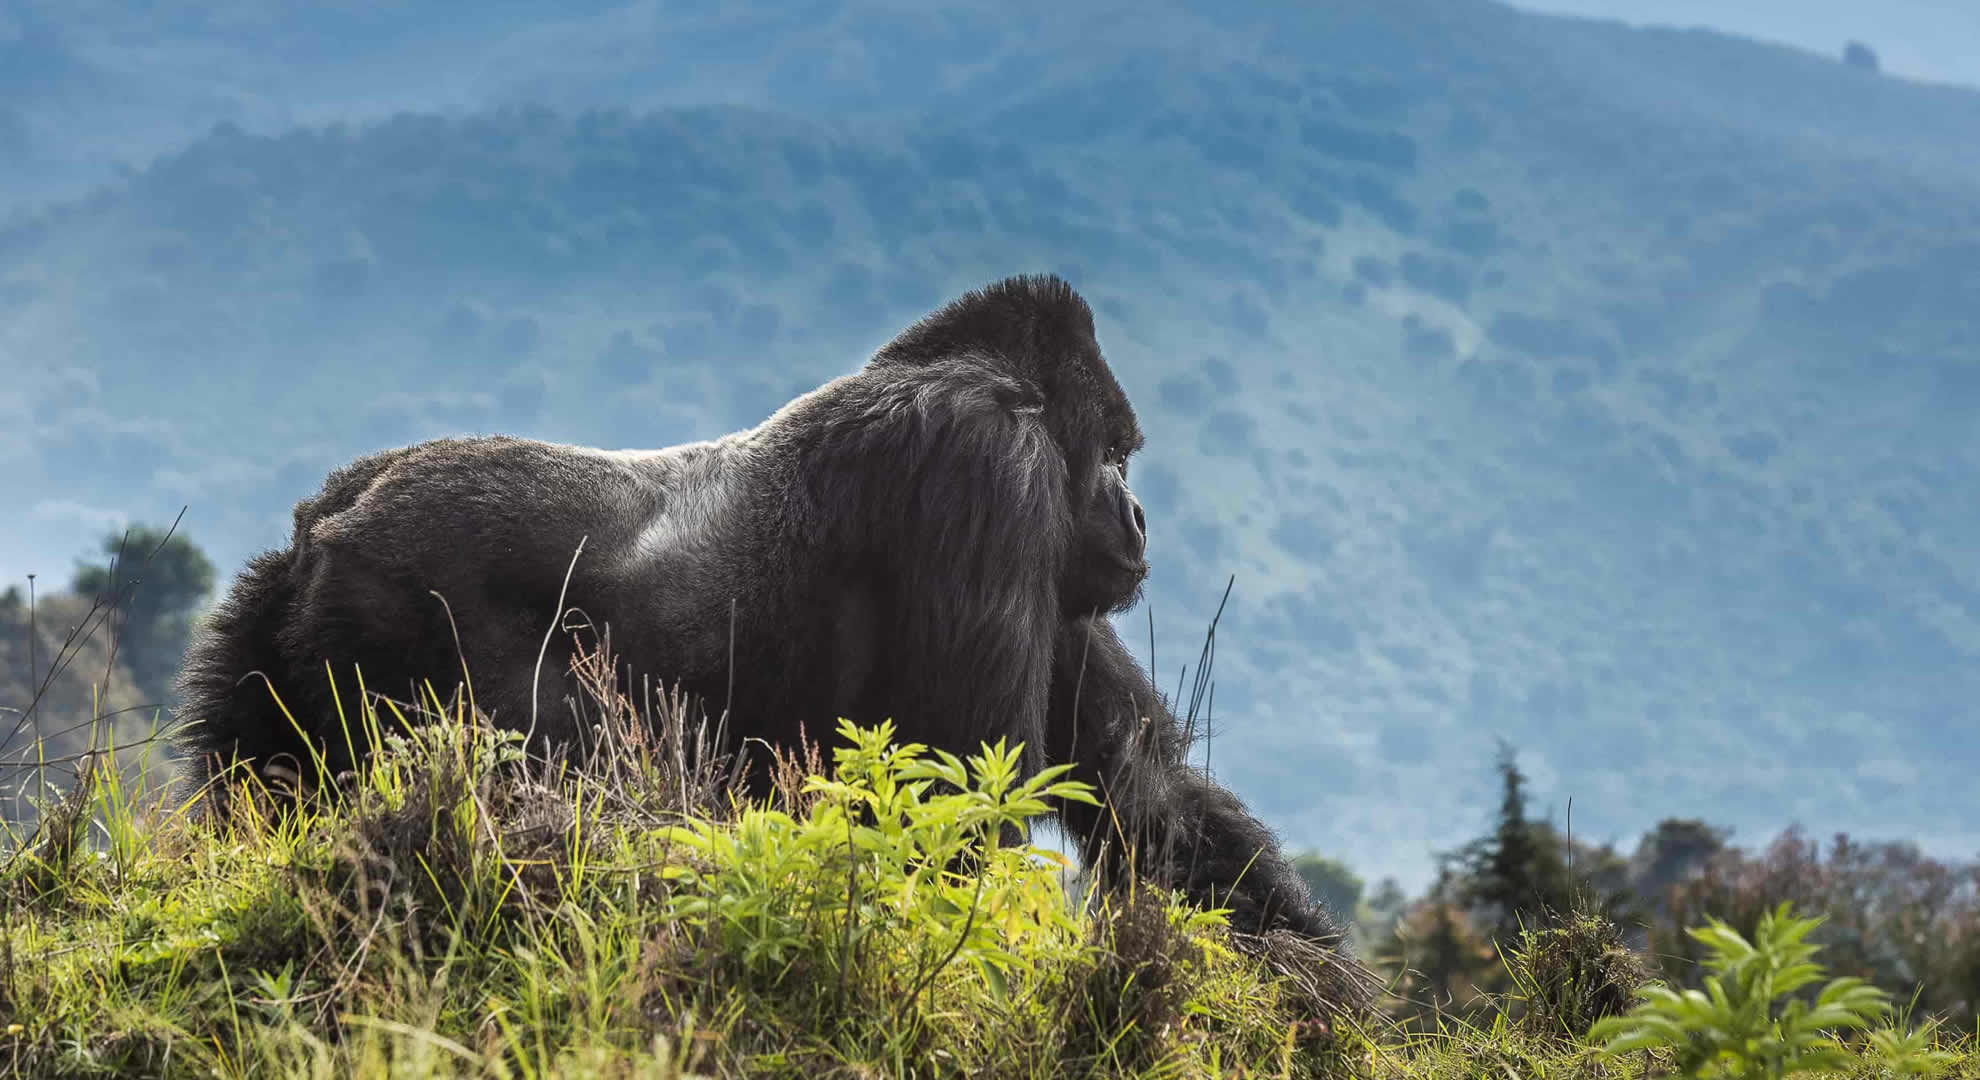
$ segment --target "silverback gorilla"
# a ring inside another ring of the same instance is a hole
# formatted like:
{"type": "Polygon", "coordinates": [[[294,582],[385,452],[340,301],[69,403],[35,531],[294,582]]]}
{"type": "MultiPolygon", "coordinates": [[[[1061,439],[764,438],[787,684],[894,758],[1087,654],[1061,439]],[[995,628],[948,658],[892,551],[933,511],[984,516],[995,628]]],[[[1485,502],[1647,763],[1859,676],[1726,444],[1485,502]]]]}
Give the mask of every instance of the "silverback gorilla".
{"type": "Polygon", "coordinates": [[[966,295],[910,326],[856,372],[796,398],[756,428],[706,442],[648,451],[603,451],[503,437],[439,440],[365,457],[331,474],[320,493],[297,504],[290,546],[254,558],[193,642],[181,678],[192,784],[211,782],[223,764],[311,761],[309,745],[274,704],[264,674],[335,774],[351,766],[323,665],[357,666],[371,689],[453,680],[465,660],[478,705],[501,726],[534,732],[537,747],[574,744],[581,733],[565,702],[571,643],[554,640],[538,674],[538,653],[561,600],[610,632],[614,652],[628,665],[729,710],[729,731],[786,746],[845,717],[868,725],[892,717],[901,738],[965,753],[1004,735],[1099,787],[1105,806],[1064,805],[1061,823],[1109,880],[1125,847],[1139,876],[1231,911],[1236,930],[1286,929],[1336,945],[1341,929],[1313,902],[1271,835],[1232,794],[1187,763],[1185,730],[1104,617],[1132,606],[1146,573],[1143,512],[1126,483],[1129,458],[1143,443],[1134,413],[1098,348],[1089,307],[1062,279],[1017,276],[966,295]]]}

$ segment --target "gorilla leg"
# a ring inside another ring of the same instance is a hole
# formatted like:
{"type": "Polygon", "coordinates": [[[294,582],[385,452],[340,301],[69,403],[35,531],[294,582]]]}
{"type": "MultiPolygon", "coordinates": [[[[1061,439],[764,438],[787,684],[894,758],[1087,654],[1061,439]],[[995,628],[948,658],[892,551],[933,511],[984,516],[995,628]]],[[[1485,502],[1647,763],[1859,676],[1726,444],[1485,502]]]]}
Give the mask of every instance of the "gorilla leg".
{"type": "Polygon", "coordinates": [[[1186,762],[1186,738],[1176,717],[1104,618],[1070,621],[1058,645],[1050,703],[1049,736],[1052,760],[1077,765],[1070,778],[1098,785],[1101,805],[1066,804],[1060,818],[1102,885],[1120,884],[1126,872],[1164,888],[1179,889],[1201,906],[1229,908],[1233,929],[1254,934],[1282,927],[1331,946],[1344,943],[1344,929],[1312,900],[1270,831],[1247,811],[1241,800],[1186,762]]]}

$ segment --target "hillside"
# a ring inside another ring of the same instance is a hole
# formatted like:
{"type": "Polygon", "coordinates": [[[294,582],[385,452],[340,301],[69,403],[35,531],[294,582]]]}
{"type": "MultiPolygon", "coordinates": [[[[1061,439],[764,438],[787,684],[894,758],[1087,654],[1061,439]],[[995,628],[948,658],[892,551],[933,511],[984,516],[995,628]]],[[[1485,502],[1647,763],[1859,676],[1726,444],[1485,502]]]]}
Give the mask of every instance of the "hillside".
{"type": "Polygon", "coordinates": [[[581,10],[558,28],[497,34],[503,9],[427,42],[506,72],[510,108],[415,112],[362,125],[208,133],[93,196],[15,213],[0,240],[0,459],[33,530],[0,538],[9,575],[66,561],[110,514],[164,519],[189,503],[186,528],[226,568],[283,536],[288,505],[351,454],[434,434],[491,429],[603,445],[662,445],[751,424],[795,392],[845,370],[928,305],[1007,272],[1059,270],[1097,303],[1103,340],[1151,435],[1135,481],[1151,516],[1156,664],[1173,683],[1232,573],[1238,582],[1218,635],[1215,766],[1299,844],[1419,882],[1441,838],[1485,818],[1494,738],[1513,741],[1541,793],[1584,835],[1630,838],[1664,813],[1697,814],[1763,836],[1791,819],[1971,852],[1980,615],[1972,420],[1980,392],[1980,192],[1970,138],[1980,94],[1897,84],[1784,49],[1428,1],[1266,9],[1235,23],[1188,4],[1157,4],[1105,45],[1046,10],[939,5],[873,30],[884,5],[843,4],[749,21],[687,15],[628,26],[581,10]],[[587,101],[698,99],[748,104],[588,111],[587,101]],[[822,55],[845,58],[831,87],[802,81],[822,55]],[[654,56],[705,55],[690,75],[654,56]]]}
{"type": "MultiPolygon", "coordinates": [[[[1744,933],[1716,922],[1696,934],[1717,1000],[1629,1009],[1654,960],[1628,950],[1617,925],[1584,913],[1504,942],[1512,993],[1456,1000],[1396,971],[1385,976],[1283,928],[1250,935],[1170,893],[1081,887],[1059,854],[997,836],[1053,799],[1090,797],[1082,784],[1049,775],[1020,779],[1017,747],[984,748],[964,761],[891,742],[892,729],[842,724],[825,757],[780,758],[767,799],[743,807],[727,797],[727,762],[700,754],[692,716],[627,700],[611,688],[612,659],[592,655],[579,690],[611,751],[542,770],[521,764],[518,732],[496,733],[463,706],[407,739],[392,735],[332,802],[309,802],[271,828],[244,796],[230,821],[134,807],[114,781],[75,789],[54,821],[90,820],[106,841],[93,851],[58,824],[0,865],[0,893],[9,903],[6,994],[0,994],[0,1074],[41,1078],[316,1076],[642,1078],[677,1080],[712,1077],[1396,1078],[1691,1075],[1701,1059],[1741,1075],[1978,1077],[1980,1058],[1968,1026],[1893,1007],[1904,999],[1856,978],[1824,979],[1827,955],[1786,903],[1744,933]]],[[[350,703],[372,733],[394,720],[350,703]]]]}
{"type": "Polygon", "coordinates": [[[253,0],[166,0],[138,5],[102,0],[16,0],[0,27],[0,145],[16,164],[0,178],[0,203],[76,190],[177,148],[222,120],[262,134],[338,119],[383,119],[397,113],[536,103],[572,110],[600,106],[663,107],[719,101],[829,118],[902,119],[937,116],[972,124],[1043,87],[1076,82],[1123,56],[1173,50],[1215,64],[1406,68],[1490,92],[1509,78],[1647,116],[1767,138],[1788,134],[1849,155],[1917,161],[1926,171],[1972,170],[1980,153],[1970,135],[1980,115],[1973,93],[1837,71],[1834,59],[1698,31],[1632,30],[1614,23],[1521,14],[1481,0],[1348,0],[1319,7],[1285,2],[1247,5],[1244,16],[1203,0],[1148,5],[1107,0],[1081,5],[1078,16],[1039,0],[937,0],[905,7],[891,0],[819,0],[770,6],[582,0],[546,10],[505,0],[477,5],[471,17],[438,0],[280,5],[253,0]]]}

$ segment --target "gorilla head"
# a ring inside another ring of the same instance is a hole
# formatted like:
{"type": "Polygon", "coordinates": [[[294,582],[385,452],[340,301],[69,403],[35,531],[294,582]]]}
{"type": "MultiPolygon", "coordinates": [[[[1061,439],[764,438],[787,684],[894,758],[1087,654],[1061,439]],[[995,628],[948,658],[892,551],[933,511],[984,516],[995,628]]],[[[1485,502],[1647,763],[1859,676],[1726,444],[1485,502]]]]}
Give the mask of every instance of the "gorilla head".
{"type": "Polygon", "coordinates": [[[865,371],[885,379],[890,371],[951,363],[979,364],[1009,381],[998,384],[1008,396],[999,403],[1015,412],[1040,415],[1064,466],[1075,547],[1058,587],[1064,615],[1121,611],[1133,605],[1147,573],[1145,516],[1127,483],[1128,461],[1145,442],[1132,408],[1098,347],[1090,309],[1071,287],[1056,277],[1009,279],[955,301],[908,328],[870,359],[865,371]]]}
{"type": "Polygon", "coordinates": [[[856,371],[797,398],[757,427],[708,442],[639,451],[605,451],[500,437],[434,441],[365,457],[330,475],[320,493],[297,504],[289,546],[254,558],[196,637],[181,680],[196,783],[230,759],[261,766],[324,757],[332,774],[350,766],[323,666],[358,667],[372,690],[453,681],[465,662],[481,709],[547,748],[584,737],[566,703],[572,641],[556,636],[537,677],[543,638],[564,605],[609,628],[622,664],[727,709],[731,735],[787,745],[844,717],[867,724],[893,718],[902,738],[961,753],[1003,736],[1026,745],[1031,766],[1059,760],[1102,789],[1107,807],[1064,806],[1060,819],[1104,878],[1133,850],[1138,874],[1228,909],[1238,929],[1284,927],[1338,946],[1340,928],[1314,906],[1271,835],[1234,796],[1187,763],[1183,727],[1102,616],[1130,605],[1146,575],[1144,514],[1127,486],[1128,461],[1144,441],[1130,404],[1099,350],[1089,307],[1057,277],[1016,277],[965,295],[909,327],[856,371]],[[301,727],[292,726],[253,672],[265,673],[301,727]]]}

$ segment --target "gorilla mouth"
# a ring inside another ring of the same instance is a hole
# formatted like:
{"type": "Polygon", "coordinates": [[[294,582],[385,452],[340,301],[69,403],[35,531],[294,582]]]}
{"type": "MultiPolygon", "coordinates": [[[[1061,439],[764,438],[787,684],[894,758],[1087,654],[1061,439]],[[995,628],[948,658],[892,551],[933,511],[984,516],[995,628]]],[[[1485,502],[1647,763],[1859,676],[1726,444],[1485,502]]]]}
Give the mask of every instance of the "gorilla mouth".
{"type": "Polygon", "coordinates": [[[1112,556],[1109,561],[1113,567],[1136,577],[1145,577],[1149,570],[1149,563],[1143,559],[1131,559],[1121,556],[1112,556]]]}

